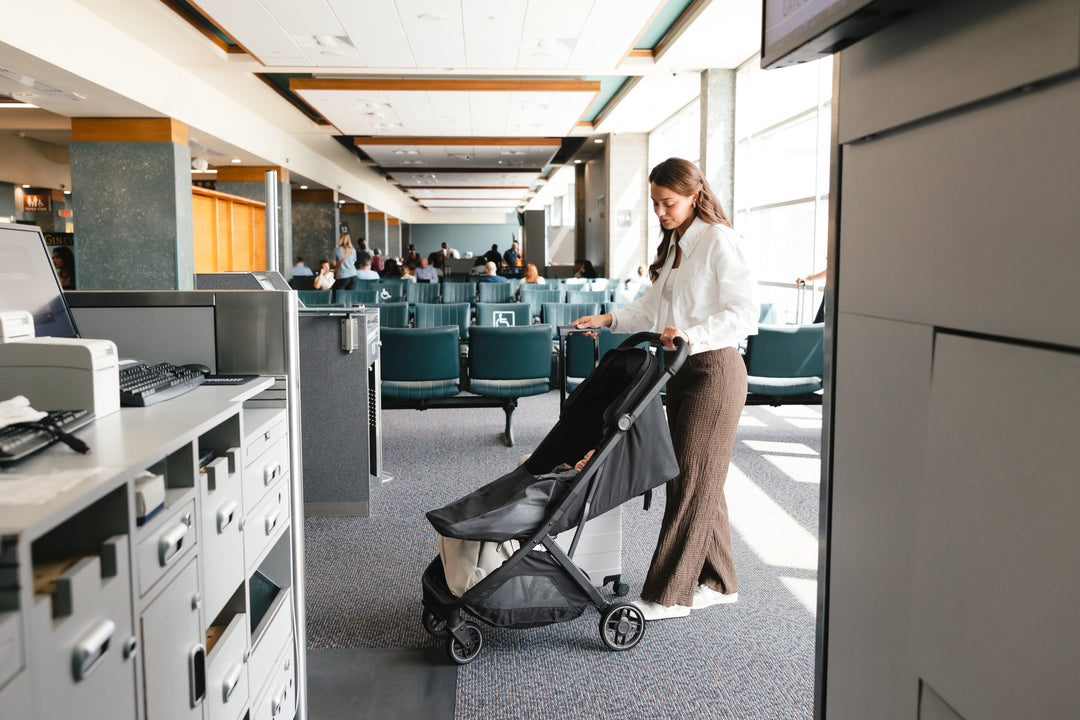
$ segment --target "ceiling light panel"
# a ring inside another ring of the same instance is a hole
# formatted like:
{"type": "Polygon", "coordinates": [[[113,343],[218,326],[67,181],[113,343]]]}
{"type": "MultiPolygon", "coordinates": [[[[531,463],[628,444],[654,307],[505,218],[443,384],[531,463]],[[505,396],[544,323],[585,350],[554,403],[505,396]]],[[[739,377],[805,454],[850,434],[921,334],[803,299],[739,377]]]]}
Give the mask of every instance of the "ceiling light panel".
{"type": "Polygon", "coordinates": [[[258,0],[200,0],[199,7],[265,65],[282,65],[311,66],[312,61],[293,39],[290,34],[258,0]]]}
{"type": "Polygon", "coordinates": [[[418,170],[390,169],[388,171],[394,180],[405,187],[518,187],[529,186],[537,180],[537,172],[508,172],[504,173],[490,172],[446,172],[435,174],[418,170]]]}
{"type": "Polygon", "coordinates": [[[437,207],[455,207],[502,208],[511,209],[524,202],[518,199],[429,199],[422,201],[422,204],[428,208],[437,207]]]}
{"type": "Polygon", "coordinates": [[[434,68],[450,67],[456,68],[465,66],[465,51],[460,0],[396,0],[398,14],[417,67],[434,68]]]}
{"type": "Polygon", "coordinates": [[[294,0],[259,0],[280,26],[288,33],[309,59],[311,65],[349,67],[363,66],[363,61],[341,24],[325,0],[307,0],[301,3],[294,0]]]}
{"type": "Polygon", "coordinates": [[[489,199],[520,200],[528,192],[528,188],[410,188],[409,193],[414,197],[420,199],[489,199]]]}
{"type": "Polygon", "coordinates": [[[528,0],[472,0],[463,4],[463,24],[467,67],[477,69],[516,68],[521,36],[524,25],[528,0]]]}
{"type": "MultiPolygon", "coordinates": [[[[593,3],[579,0],[532,0],[529,4],[522,32],[517,64],[517,68],[567,68],[579,35],[583,29],[593,3]]],[[[633,41],[630,37],[626,47],[633,41]]]]}
{"type": "Polygon", "coordinates": [[[353,0],[326,0],[331,9],[363,59],[363,65],[370,67],[388,67],[409,68],[417,66],[399,18],[398,12],[394,3],[381,0],[377,2],[357,2],[353,0]]]}

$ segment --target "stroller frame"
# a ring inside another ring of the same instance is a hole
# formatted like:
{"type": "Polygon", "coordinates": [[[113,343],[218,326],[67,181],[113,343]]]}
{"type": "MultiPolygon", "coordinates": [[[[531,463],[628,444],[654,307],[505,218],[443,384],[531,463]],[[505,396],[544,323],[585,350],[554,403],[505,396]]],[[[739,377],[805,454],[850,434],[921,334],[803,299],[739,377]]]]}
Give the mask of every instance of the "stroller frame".
{"type": "MultiPolygon", "coordinates": [[[[675,355],[661,371],[659,376],[639,398],[634,407],[616,418],[616,431],[601,443],[575,479],[573,485],[554,510],[549,511],[540,526],[507,560],[459,597],[453,595],[446,584],[440,557],[436,555],[423,575],[422,626],[434,636],[446,638],[446,649],[451,660],[459,664],[467,664],[476,658],[482,646],[483,635],[478,624],[464,618],[470,603],[479,596],[479,586],[497,582],[501,577],[510,573],[540,546],[600,614],[599,632],[602,640],[609,649],[619,651],[633,648],[644,635],[645,621],[641,611],[632,603],[620,600],[609,601],[573,559],[598,487],[599,469],[647,407],[649,401],[681,367],[688,353],[687,345],[681,338],[675,338],[675,355]],[[570,548],[564,551],[550,532],[584,491],[585,497],[570,548]]],[[[662,349],[659,333],[636,333],[622,342],[618,348],[631,348],[644,342],[662,349]]],[[[524,627],[552,624],[562,619],[515,626],[524,627]]],[[[564,620],[578,617],[582,611],[578,611],[564,620]]],[[[484,618],[480,618],[483,622],[497,626],[484,618]]],[[[616,593],[621,584],[616,580],[616,593]]]]}

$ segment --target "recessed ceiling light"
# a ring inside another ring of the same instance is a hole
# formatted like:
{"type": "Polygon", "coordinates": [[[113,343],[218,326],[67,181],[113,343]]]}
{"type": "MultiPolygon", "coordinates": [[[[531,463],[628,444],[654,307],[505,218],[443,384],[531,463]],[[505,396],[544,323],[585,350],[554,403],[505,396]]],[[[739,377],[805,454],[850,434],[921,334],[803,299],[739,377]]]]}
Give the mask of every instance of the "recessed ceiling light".
{"type": "Polygon", "coordinates": [[[604,143],[604,139],[600,138],[596,138],[592,141],[597,144],[602,144],[604,143]]]}
{"type": "Polygon", "coordinates": [[[63,191],[65,195],[69,195],[71,194],[71,190],[65,190],[63,191]]]}
{"type": "Polygon", "coordinates": [[[416,15],[417,19],[426,22],[440,22],[445,20],[445,16],[440,14],[432,13],[423,13],[416,15]]]}
{"type": "Polygon", "coordinates": [[[231,161],[232,163],[237,164],[241,163],[243,161],[239,158],[232,158],[231,161]]]}
{"type": "Polygon", "coordinates": [[[524,156],[526,152],[519,150],[504,149],[500,151],[500,155],[509,156],[524,156]]]}
{"type": "Polygon", "coordinates": [[[583,161],[580,159],[576,159],[572,162],[574,162],[574,164],[579,164],[583,161]]]}
{"type": "Polygon", "coordinates": [[[28,184],[22,184],[22,188],[25,189],[29,189],[31,186],[28,184]]]}
{"type": "Polygon", "coordinates": [[[303,190],[307,190],[309,186],[305,185],[301,185],[300,184],[299,189],[303,190]]]}

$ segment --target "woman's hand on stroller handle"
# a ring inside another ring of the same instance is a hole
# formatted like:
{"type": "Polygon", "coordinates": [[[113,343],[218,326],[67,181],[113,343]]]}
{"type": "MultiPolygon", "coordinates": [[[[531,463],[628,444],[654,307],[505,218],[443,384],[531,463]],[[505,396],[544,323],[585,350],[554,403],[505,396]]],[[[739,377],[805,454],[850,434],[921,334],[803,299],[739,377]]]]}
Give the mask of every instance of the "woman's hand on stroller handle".
{"type": "Polygon", "coordinates": [[[610,327],[612,323],[612,315],[609,313],[597,315],[584,316],[577,319],[571,324],[577,329],[610,327]]]}

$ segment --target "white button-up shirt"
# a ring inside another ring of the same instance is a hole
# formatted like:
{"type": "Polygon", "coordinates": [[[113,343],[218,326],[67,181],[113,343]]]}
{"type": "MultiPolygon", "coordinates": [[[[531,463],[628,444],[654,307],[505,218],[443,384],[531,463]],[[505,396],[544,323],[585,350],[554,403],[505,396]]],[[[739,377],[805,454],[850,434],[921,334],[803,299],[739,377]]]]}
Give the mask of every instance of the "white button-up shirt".
{"type": "Polygon", "coordinates": [[[676,254],[674,247],[669,248],[667,259],[656,280],[637,301],[613,313],[612,330],[620,332],[660,332],[669,324],[687,333],[691,354],[729,347],[737,347],[749,335],[756,334],[759,311],[756,282],[743,249],[744,241],[733,229],[720,225],[710,225],[696,217],[680,242],[682,253],[680,268],[671,270],[676,254]],[[663,290],[670,278],[671,284],[670,301],[665,301],[663,290]]]}

